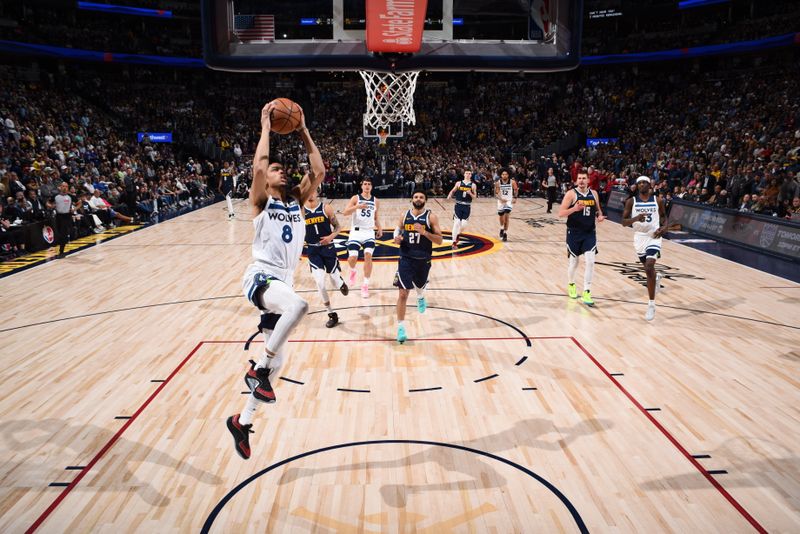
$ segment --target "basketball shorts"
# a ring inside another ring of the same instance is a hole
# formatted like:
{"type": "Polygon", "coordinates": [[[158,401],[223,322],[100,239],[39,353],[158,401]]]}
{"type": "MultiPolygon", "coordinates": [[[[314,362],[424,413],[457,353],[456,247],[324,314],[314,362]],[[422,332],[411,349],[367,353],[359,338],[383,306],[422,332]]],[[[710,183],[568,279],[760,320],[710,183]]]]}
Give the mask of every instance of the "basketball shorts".
{"type": "Polygon", "coordinates": [[[498,215],[501,215],[512,212],[512,203],[511,199],[506,201],[497,201],[497,211],[498,215]]]}
{"type": "Polygon", "coordinates": [[[468,220],[470,216],[471,212],[471,206],[466,204],[456,204],[454,211],[454,218],[464,221],[468,220]]]}
{"type": "Polygon", "coordinates": [[[339,262],[334,245],[328,245],[326,246],[307,246],[307,256],[309,263],[311,269],[323,269],[328,274],[333,273],[339,270],[339,262]]]}
{"type": "Polygon", "coordinates": [[[569,256],[579,256],[586,252],[592,251],[597,252],[596,232],[591,231],[584,231],[572,229],[568,229],[567,232],[566,242],[569,256]]]}
{"type": "Polygon", "coordinates": [[[634,233],[634,245],[636,253],[640,261],[644,262],[648,258],[658,259],[661,255],[662,238],[652,238],[649,234],[639,233],[634,233]]]}
{"type": "Polygon", "coordinates": [[[412,287],[423,288],[427,285],[429,272],[431,267],[431,259],[417,259],[401,256],[398,263],[398,270],[396,276],[396,285],[401,288],[406,289],[411,289],[412,287]]]}
{"type": "Polygon", "coordinates": [[[358,230],[352,230],[349,235],[346,245],[348,250],[353,250],[357,251],[362,248],[366,249],[370,248],[375,249],[375,233],[374,229],[360,229],[358,230]]]}
{"type": "Polygon", "coordinates": [[[293,281],[290,277],[286,282],[282,281],[279,277],[266,270],[264,264],[254,263],[248,266],[242,280],[242,286],[244,295],[248,301],[258,308],[263,311],[279,312],[279,310],[269,310],[264,308],[261,302],[260,295],[272,284],[278,283],[287,286],[291,291],[293,281]]]}

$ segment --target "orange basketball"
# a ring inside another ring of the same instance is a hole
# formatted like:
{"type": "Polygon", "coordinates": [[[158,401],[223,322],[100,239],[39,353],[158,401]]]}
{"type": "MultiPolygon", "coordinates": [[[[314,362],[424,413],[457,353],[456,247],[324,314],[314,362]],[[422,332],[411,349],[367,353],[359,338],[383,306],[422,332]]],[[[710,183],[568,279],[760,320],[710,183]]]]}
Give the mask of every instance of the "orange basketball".
{"type": "Polygon", "coordinates": [[[302,113],[298,104],[287,98],[278,98],[272,101],[276,105],[271,114],[271,131],[280,134],[288,134],[298,129],[301,124],[302,113]]]}

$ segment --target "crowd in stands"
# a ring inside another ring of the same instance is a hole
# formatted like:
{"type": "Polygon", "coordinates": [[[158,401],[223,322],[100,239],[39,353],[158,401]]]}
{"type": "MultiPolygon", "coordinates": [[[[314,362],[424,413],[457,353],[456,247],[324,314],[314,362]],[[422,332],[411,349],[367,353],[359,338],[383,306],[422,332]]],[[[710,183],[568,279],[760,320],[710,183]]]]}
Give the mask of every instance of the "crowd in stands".
{"type": "MultiPolygon", "coordinates": [[[[432,195],[445,196],[464,169],[472,169],[481,195],[493,195],[493,181],[502,167],[509,168],[523,196],[544,195],[545,179],[551,171],[563,191],[582,167],[588,170],[592,186],[606,195],[615,186],[628,187],[641,173],[655,178],[656,190],[668,200],[673,198],[778,217],[790,217],[798,211],[800,191],[800,99],[798,95],[798,65],[796,57],[752,70],[702,70],[696,62],[692,69],[683,63],[650,67],[586,68],[570,73],[516,77],[482,73],[443,74],[421,78],[416,95],[417,125],[407,126],[404,137],[383,145],[362,136],[363,86],[355,77],[329,78],[307,74],[283,75],[277,89],[275,77],[185,72],[156,75],[83,71],[45,77],[38,83],[15,82],[7,75],[0,82],[0,217],[6,252],[19,251],[19,239],[12,236],[14,223],[48,218],[52,213],[52,200],[61,181],[66,181],[74,201],[75,234],[101,230],[106,226],[171,215],[212,200],[218,191],[218,175],[223,161],[232,161],[247,178],[249,157],[257,143],[259,110],[270,96],[288,96],[303,106],[327,167],[324,194],[341,198],[353,194],[361,177],[371,176],[380,195],[408,195],[416,188],[424,188],[432,195]],[[575,136],[618,138],[617,142],[590,147],[572,145],[554,154],[551,147],[575,136]],[[174,132],[175,145],[136,141],[136,131],[174,132]]],[[[273,136],[272,150],[284,159],[290,176],[299,179],[304,170],[304,151],[298,135],[273,136]]]]}
{"type": "Polygon", "coordinates": [[[21,228],[23,224],[39,221],[52,221],[54,217],[54,198],[64,181],[72,201],[73,227],[69,230],[72,237],[101,232],[111,226],[173,216],[192,207],[207,204],[215,198],[215,191],[208,187],[209,176],[215,173],[215,165],[210,162],[187,165],[179,161],[169,145],[136,142],[120,125],[73,93],[44,87],[38,84],[16,84],[5,78],[0,83],[0,208],[0,252],[5,258],[24,252],[21,228]]]}

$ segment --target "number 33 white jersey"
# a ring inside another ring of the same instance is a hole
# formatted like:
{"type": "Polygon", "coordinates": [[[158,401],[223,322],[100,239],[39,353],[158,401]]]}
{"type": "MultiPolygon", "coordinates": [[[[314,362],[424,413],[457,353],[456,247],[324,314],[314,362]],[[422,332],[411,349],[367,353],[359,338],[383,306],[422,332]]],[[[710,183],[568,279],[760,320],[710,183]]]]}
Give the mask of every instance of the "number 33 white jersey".
{"type": "Polygon", "coordinates": [[[652,238],[654,233],[660,226],[659,208],[655,197],[651,195],[649,201],[643,201],[636,195],[634,197],[631,217],[634,218],[641,214],[645,215],[644,221],[640,222],[639,221],[633,222],[632,227],[635,232],[641,234],[646,234],[652,238]]]}
{"type": "Polygon", "coordinates": [[[305,237],[305,221],[301,207],[293,198],[287,204],[270,196],[264,210],[253,219],[255,230],[252,247],[252,255],[255,263],[250,266],[256,268],[284,282],[289,286],[293,286],[293,276],[301,256],[305,237]]]}

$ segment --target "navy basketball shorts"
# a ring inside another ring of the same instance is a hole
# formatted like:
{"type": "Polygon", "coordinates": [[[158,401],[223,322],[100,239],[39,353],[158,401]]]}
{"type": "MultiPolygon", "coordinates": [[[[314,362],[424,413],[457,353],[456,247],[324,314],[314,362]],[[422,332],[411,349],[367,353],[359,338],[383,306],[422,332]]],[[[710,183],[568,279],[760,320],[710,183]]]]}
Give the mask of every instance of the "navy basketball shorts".
{"type": "Polygon", "coordinates": [[[431,267],[431,259],[417,259],[401,256],[398,263],[397,280],[399,287],[404,289],[423,288],[427,285],[429,272],[431,267]]]}
{"type": "Polygon", "coordinates": [[[574,256],[579,256],[586,252],[592,251],[597,252],[596,232],[590,231],[583,231],[571,229],[567,229],[567,235],[566,242],[568,250],[568,254],[574,256]]]}
{"type": "Polygon", "coordinates": [[[326,246],[308,246],[307,251],[307,256],[311,269],[323,269],[327,273],[332,273],[339,269],[339,263],[335,248],[334,246],[330,245],[326,246]]]}
{"type": "Polygon", "coordinates": [[[456,204],[454,211],[454,218],[464,221],[468,220],[471,212],[471,206],[463,204],[456,204]]]}

